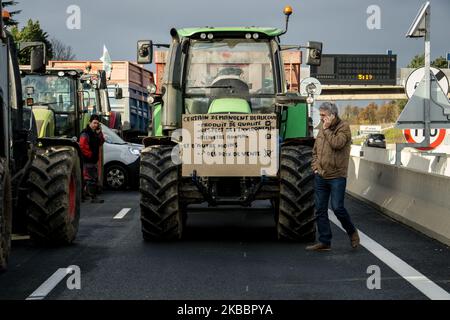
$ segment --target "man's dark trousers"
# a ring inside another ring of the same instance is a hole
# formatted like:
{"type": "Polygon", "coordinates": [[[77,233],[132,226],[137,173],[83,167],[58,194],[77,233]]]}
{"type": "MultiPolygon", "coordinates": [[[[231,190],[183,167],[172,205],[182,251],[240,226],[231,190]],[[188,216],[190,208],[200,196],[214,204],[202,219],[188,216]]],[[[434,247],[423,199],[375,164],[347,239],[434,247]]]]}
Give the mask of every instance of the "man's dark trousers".
{"type": "Polygon", "coordinates": [[[328,214],[328,204],[331,195],[331,207],[338,219],[349,236],[351,236],[356,230],[344,205],[344,201],[346,186],[346,178],[342,177],[330,179],[323,179],[319,174],[315,174],[315,203],[317,224],[319,235],[319,242],[320,242],[326,245],[331,245],[332,234],[328,214]]]}

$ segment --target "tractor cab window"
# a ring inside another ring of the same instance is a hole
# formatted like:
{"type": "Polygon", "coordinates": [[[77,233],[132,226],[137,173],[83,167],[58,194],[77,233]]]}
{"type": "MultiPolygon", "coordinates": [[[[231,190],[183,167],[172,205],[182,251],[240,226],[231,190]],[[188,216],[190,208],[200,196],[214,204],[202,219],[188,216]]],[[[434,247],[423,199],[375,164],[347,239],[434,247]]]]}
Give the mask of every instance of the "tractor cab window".
{"type": "Polygon", "coordinates": [[[68,77],[60,77],[56,75],[27,75],[22,78],[22,83],[23,93],[26,98],[33,98],[34,105],[47,106],[52,110],[56,112],[75,112],[74,92],[75,88],[74,87],[73,79],[68,77]]]}
{"type": "MultiPolygon", "coordinates": [[[[33,98],[33,110],[48,110],[53,116],[45,116],[45,120],[52,124],[46,127],[49,131],[44,134],[47,136],[70,137],[77,136],[76,122],[77,116],[75,108],[76,91],[75,79],[69,77],[54,75],[25,75],[22,79],[22,87],[24,99],[33,98]],[[51,128],[54,128],[54,132],[51,132],[51,128]]],[[[43,119],[37,119],[38,125],[42,122],[43,119]]]]}
{"type": "Polygon", "coordinates": [[[253,112],[267,112],[267,109],[272,109],[273,102],[273,96],[275,92],[271,50],[269,41],[246,39],[220,39],[211,41],[192,40],[188,56],[188,61],[185,84],[186,95],[185,104],[186,113],[207,113],[213,99],[231,97],[244,99],[248,101],[253,112]]]}

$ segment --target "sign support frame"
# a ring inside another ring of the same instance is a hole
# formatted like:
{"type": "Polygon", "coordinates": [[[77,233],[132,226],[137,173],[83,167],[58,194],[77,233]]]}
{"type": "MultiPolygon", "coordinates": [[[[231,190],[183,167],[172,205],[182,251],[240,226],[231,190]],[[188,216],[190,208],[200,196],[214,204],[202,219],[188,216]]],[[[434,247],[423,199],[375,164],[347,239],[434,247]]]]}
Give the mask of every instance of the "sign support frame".
{"type": "MultiPolygon", "coordinates": [[[[424,147],[429,147],[431,138],[430,133],[431,124],[430,126],[430,95],[431,89],[430,72],[430,55],[431,51],[430,42],[430,30],[431,10],[431,6],[428,1],[426,4],[426,9],[423,15],[416,18],[420,19],[425,19],[425,30],[419,30],[424,32],[424,46],[425,68],[424,72],[425,86],[424,112],[424,130],[425,136],[422,142],[413,144],[409,143],[402,143],[396,144],[396,149],[395,166],[402,166],[401,159],[401,152],[404,148],[409,147],[417,148],[424,147]]],[[[414,30],[410,30],[407,35],[407,37],[411,37],[414,30]]]]}

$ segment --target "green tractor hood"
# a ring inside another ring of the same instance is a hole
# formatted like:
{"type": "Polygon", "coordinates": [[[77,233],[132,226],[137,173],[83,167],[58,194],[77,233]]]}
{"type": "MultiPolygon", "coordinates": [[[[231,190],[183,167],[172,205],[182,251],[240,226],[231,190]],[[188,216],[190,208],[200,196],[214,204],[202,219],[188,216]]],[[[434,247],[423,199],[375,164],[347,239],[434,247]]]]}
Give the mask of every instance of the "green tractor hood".
{"type": "Polygon", "coordinates": [[[221,98],[213,100],[211,104],[208,111],[209,114],[232,113],[242,113],[249,114],[251,113],[251,109],[249,104],[246,100],[237,98],[221,98]]]}

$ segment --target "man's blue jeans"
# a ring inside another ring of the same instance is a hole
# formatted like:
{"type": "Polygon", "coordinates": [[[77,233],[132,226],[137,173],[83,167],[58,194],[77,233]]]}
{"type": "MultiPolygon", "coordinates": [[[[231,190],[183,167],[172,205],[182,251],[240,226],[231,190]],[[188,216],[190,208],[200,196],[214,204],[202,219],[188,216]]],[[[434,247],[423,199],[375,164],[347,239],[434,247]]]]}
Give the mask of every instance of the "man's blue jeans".
{"type": "Polygon", "coordinates": [[[351,236],[356,230],[347,211],[344,206],[344,201],[346,186],[346,178],[343,177],[331,179],[324,179],[319,174],[315,174],[315,197],[316,219],[319,236],[319,242],[327,245],[331,245],[332,234],[328,214],[328,206],[330,197],[331,195],[331,207],[338,219],[349,236],[351,236]]]}

